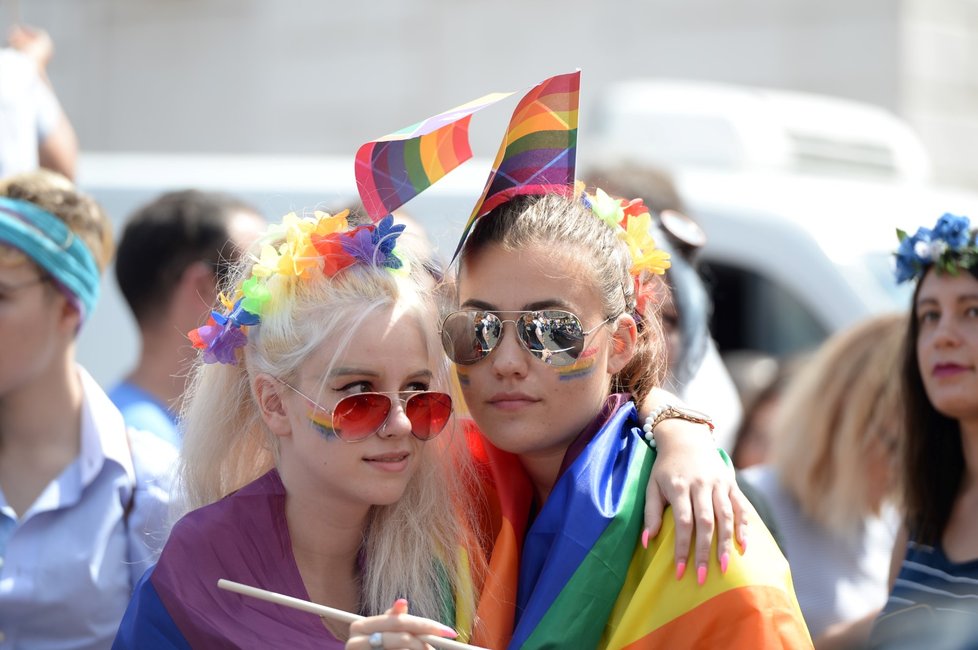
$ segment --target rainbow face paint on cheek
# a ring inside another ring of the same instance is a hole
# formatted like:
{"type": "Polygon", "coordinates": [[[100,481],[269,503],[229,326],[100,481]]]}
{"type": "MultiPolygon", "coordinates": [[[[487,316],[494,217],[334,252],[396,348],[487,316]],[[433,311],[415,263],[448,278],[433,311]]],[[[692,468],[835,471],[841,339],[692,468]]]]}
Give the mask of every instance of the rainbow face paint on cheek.
{"type": "Polygon", "coordinates": [[[466,366],[458,365],[455,366],[456,376],[460,385],[464,387],[469,386],[470,383],[469,370],[466,366]]]}
{"type": "Polygon", "coordinates": [[[332,424],[332,419],[330,415],[320,409],[314,407],[310,407],[307,412],[307,417],[313,427],[325,440],[339,439],[332,424]]]}
{"type": "Polygon", "coordinates": [[[598,347],[592,347],[584,350],[573,364],[567,366],[555,368],[560,381],[584,378],[593,373],[598,349],[598,347]]]}

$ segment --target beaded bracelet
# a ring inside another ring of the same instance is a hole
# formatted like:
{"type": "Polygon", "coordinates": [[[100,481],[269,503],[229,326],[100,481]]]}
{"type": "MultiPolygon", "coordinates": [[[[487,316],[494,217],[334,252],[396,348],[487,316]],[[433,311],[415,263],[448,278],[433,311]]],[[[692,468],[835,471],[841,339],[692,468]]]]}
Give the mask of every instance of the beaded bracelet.
{"type": "Polygon", "coordinates": [[[644,437],[650,447],[656,448],[656,442],[654,436],[654,428],[664,420],[675,418],[681,419],[700,424],[706,424],[709,428],[712,436],[714,430],[714,426],[710,417],[704,413],[683,407],[680,407],[669,404],[664,404],[653,410],[645,419],[643,427],[644,437]]]}

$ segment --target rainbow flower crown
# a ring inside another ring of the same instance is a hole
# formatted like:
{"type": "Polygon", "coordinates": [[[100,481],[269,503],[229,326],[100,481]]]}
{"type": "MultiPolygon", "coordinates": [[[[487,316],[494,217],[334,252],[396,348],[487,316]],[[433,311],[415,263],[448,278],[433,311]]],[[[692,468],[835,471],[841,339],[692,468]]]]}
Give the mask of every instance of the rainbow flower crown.
{"type": "Polygon", "coordinates": [[[647,281],[647,274],[663,275],[671,265],[669,253],[656,247],[655,241],[651,234],[652,218],[650,211],[640,198],[630,200],[618,199],[612,197],[598,187],[592,195],[584,191],[583,183],[579,181],[575,185],[575,193],[586,206],[609,227],[616,231],[618,237],[627,244],[632,260],[630,274],[633,278],[636,301],[636,312],[641,316],[646,313],[646,308],[654,293],[654,286],[647,281]]]}
{"type": "Polygon", "coordinates": [[[959,269],[969,269],[978,263],[978,247],[975,240],[976,233],[970,230],[970,221],[968,217],[945,213],[938,220],[933,229],[921,227],[912,236],[898,228],[897,233],[900,244],[895,254],[895,271],[897,283],[919,279],[933,265],[942,273],[956,275],[959,269]]]}
{"type": "Polygon", "coordinates": [[[241,283],[230,298],[222,292],[218,297],[224,311],[213,310],[206,324],[189,332],[188,336],[195,348],[202,350],[204,363],[237,364],[238,350],[246,345],[249,328],[259,325],[271,299],[276,279],[291,280],[308,280],[320,274],[330,278],[356,263],[392,269],[402,269],[403,263],[395,251],[396,240],[405,229],[405,225],[394,225],[390,215],[375,223],[350,229],[347,218],[350,211],[346,210],[334,216],[317,210],[312,217],[299,217],[294,213],[287,214],[280,224],[272,224],[259,240],[265,242],[261,247],[259,257],[253,259],[250,276],[241,283]]]}

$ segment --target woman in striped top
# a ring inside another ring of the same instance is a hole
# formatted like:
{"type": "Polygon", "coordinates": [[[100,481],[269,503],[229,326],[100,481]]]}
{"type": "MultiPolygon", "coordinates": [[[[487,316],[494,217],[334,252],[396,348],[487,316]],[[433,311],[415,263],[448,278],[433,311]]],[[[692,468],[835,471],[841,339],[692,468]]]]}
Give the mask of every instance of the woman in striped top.
{"type": "Polygon", "coordinates": [[[912,237],[902,233],[897,258],[897,279],[917,281],[906,340],[903,372],[907,442],[905,459],[906,515],[903,537],[908,544],[895,547],[892,573],[893,585],[889,600],[875,624],[871,639],[873,647],[978,648],[978,248],[968,218],[945,214],[932,230],[921,228],[912,237]]]}

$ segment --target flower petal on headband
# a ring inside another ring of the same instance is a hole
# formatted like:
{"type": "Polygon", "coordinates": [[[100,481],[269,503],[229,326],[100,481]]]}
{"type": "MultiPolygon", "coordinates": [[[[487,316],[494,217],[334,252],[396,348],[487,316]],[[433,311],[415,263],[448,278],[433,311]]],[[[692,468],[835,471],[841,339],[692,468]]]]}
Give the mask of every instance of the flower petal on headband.
{"type": "Polygon", "coordinates": [[[611,197],[598,187],[595,194],[590,200],[592,211],[612,228],[617,228],[624,217],[624,212],[619,200],[611,197]]]}
{"type": "Polygon", "coordinates": [[[278,272],[280,261],[280,253],[272,246],[268,244],[262,246],[260,256],[252,268],[252,275],[261,278],[266,278],[278,272]]]}
{"type": "Polygon", "coordinates": [[[225,318],[216,312],[212,312],[212,316],[205,325],[188,332],[188,337],[195,348],[203,350],[203,359],[205,363],[220,363],[233,364],[237,362],[236,350],[244,346],[247,341],[246,333],[231,320],[225,318]]]}
{"type": "Polygon", "coordinates": [[[221,331],[222,327],[218,325],[213,317],[209,317],[206,324],[187,333],[194,348],[199,349],[206,349],[221,331]]]}
{"type": "Polygon", "coordinates": [[[271,298],[271,294],[265,283],[259,282],[258,278],[253,276],[242,284],[242,288],[243,297],[239,302],[242,308],[253,314],[259,315],[263,312],[264,307],[271,298]]]}
{"type": "Polygon", "coordinates": [[[643,214],[650,214],[650,210],[644,203],[643,199],[639,198],[636,198],[629,201],[622,199],[621,204],[626,221],[632,217],[637,217],[643,214]]]}
{"type": "Polygon", "coordinates": [[[343,269],[353,264],[357,261],[352,255],[347,252],[342,244],[345,234],[333,234],[323,237],[313,235],[311,239],[315,248],[322,258],[324,263],[323,270],[324,275],[331,277],[343,269]]]}
{"type": "Polygon", "coordinates": [[[328,213],[320,211],[315,211],[314,214],[318,220],[314,232],[315,235],[324,236],[335,233],[341,233],[347,231],[349,227],[347,219],[350,211],[346,209],[332,216],[328,213]]]}
{"type": "Polygon", "coordinates": [[[651,215],[646,211],[641,214],[627,219],[627,227],[625,231],[624,239],[629,248],[632,259],[631,273],[634,275],[646,271],[662,276],[671,265],[669,253],[657,248],[650,232],[652,227],[651,215]]]}
{"type": "Polygon", "coordinates": [[[396,269],[401,267],[402,261],[393,254],[397,240],[407,227],[403,224],[393,225],[393,215],[388,215],[378,222],[372,232],[372,239],[379,254],[376,264],[389,268],[396,269]]]}
{"type": "Polygon", "coordinates": [[[376,224],[357,228],[349,236],[342,239],[342,244],[345,251],[361,262],[370,265],[395,269],[401,267],[401,260],[393,254],[397,239],[406,227],[402,224],[394,225],[392,216],[388,215],[376,224]]]}
{"type": "Polygon", "coordinates": [[[225,326],[204,351],[203,360],[207,363],[221,363],[235,365],[237,361],[237,350],[245,346],[248,338],[241,328],[229,323],[225,326]]]}
{"type": "Polygon", "coordinates": [[[663,275],[671,265],[669,253],[665,252],[660,249],[653,248],[645,252],[643,251],[639,257],[633,258],[633,264],[630,271],[634,275],[639,273],[645,271],[658,275],[663,275]]]}
{"type": "Polygon", "coordinates": [[[341,239],[343,249],[354,258],[362,263],[369,264],[373,264],[376,248],[372,235],[368,227],[363,227],[355,230],[348,236],[341,239]]]}
{"type": "Polygon", "coordinates": [[[222,306],[228,311],[232,310],[236,301],[235,299],[229,298],[223,291],[218,293],[218,299],[222,306]]]}
{"type": "Polygon", "coordinates": [[[938,220],[932,232],[933,238],[943,240],[950,249],[959,249],[968,245],[970,236],[970,220],[966,217],[945,213],[938,220]]]}

